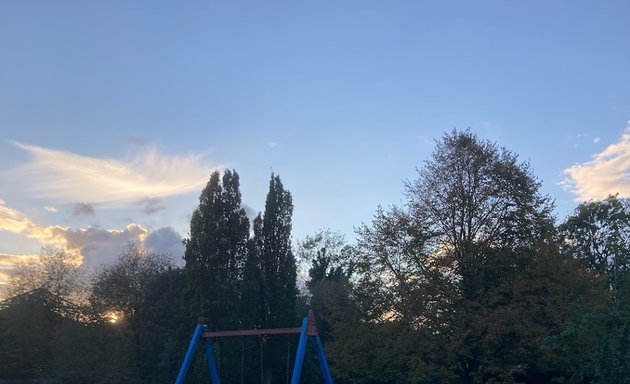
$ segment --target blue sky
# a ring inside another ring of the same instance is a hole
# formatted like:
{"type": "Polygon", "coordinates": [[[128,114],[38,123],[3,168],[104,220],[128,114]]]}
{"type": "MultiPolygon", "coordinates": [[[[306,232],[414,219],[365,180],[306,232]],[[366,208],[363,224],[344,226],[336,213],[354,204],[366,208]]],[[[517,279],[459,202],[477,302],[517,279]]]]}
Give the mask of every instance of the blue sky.
{"type": "Polygon", "coordinates": [[[376,207],[402,201],[403,180],[412,177],[432,151],[433,139],[454,128],[469,129],[512,150],[530,162],[545,191],[555,198],[560,219],[576,205],[576,199],[596,198],[613,192],[630,195],[626,174],[630,171],[630,139],[626,130],[630,123],[630,3],[626,1],[481,1],[205,2],[117,1],[8,1],[0,3],[0,216],[0,270],[24,256],[37,253],[42,243],[51,242],[77,248],[92,266],[111,260],[128,241],[143,241],[156,249],[180,253],[179,238],[187,235],[188,218],[210,173],[216,168],[233,167],[240,173],[244,203],[253,211],[262,210],[271,170],[278,173],[295,198],[294,239],[328,226],[352,237],[353,227],[370,220],[376,207]],[[573,187],[559,185],[569,177],[573,187]]]}

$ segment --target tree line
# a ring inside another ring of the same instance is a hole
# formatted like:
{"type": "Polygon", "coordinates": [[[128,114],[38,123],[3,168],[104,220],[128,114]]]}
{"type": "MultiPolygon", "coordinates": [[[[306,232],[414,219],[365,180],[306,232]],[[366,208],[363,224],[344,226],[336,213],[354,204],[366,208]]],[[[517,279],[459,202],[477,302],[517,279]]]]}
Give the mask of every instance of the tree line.
{"type": "MultiPolygon", "coordinates": [[[[163,256],[132,247],[121,255],[115,264],[100,269],[87,285],[78,275],[79,267],[72,255],[60,249],[45,248],[39,261],[15,267],[11,283],[13,297],[0,304],[0,380],[47,379],[65,383],[153,383],[174,381],[198,316],[203,314],[212,330],[288,327],[297,325],[308,307],[313,308],[336,383],[626,383],[630,375],[630,201],[612,194],[604,200],[581,203],[563,222],[555,220],[553,200],[540,192],[541,184],[527,163],[519,161],[517,155],[468,131],[453,130],[438,140],[433,153],[418,170],[416,179],[405,182],[403,204],[377,209],[372,221],[356,228],[356,241],[349,243],[335,231],[323,230],[291,244],[292,197],[276,174],[271,176],[264,211],[250,221],[243,208],[237,171],[213,172],[191,217],[189,238],[185,239],[184,267],[177,268],[163,256]],[[297,284],[298,263],[309,276],[303,288],[297,284]]],[[[289,379],[297,337],[275,336],[218,340],[214,346],[223,383],[283,383],[289,379]]],[[[187,378],[192,382],[210,382],[205,362],[200,353],[187,378]]],[[[306,362],[302,382],[321,382],[312,353],[306,362]]]]}

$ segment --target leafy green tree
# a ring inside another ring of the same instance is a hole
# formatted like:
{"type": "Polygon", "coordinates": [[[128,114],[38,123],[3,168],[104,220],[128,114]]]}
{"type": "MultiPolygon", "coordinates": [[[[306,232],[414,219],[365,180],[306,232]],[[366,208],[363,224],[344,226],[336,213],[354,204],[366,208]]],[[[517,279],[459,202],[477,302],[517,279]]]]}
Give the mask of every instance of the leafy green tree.
{"type": "Polygon", "coordinates": [[[291,246],[291,238],[293,206],[291,193],[285,190],[279,176],[272,174],[267,196],[260,234],[260,260],[265,294],[266,312],[266,326],[279,326],[290,323],[295,320],[295,308],[297,291],[296,284],[296,263],[291,246]]]}
{"type": "Polygon", "coordinates": [[[399,332],[409,350],[399,352],[406,361],[403,375],[397,382],[458,381],[465,383],[488,382],[533,382],[549,373],[542,366],[545,340],[561,330],[575,312],[574,305],[586,295],[587,278],[575,271],[575,265],[559,254],[554,242],[553,206],[549,198],[539,192],[540,184],[526,163],[519,162],[516,155],[467,131],[454,131],[439,140],[432,156],[418,172],[418,179],[406,183],[407,205],[385,211],[379,208],[372,223],[359,228],[356,256],[356,281],[352,296],[364,320],[385,332],[399,332]],[[413,354],[414,347],[424,351],[421,355],[413,354]]]}
{"type": "Polygon", "coordinates": [[[265,293],[263,283],[261,256],[263,246],[262,229],[262,217],[260,212],[253,221],[253,236],[248,243],[248,252],[244,267],[243,278],[241,290],[241,318],[246,328],[261,328],[265,326],[265,293]]]}
{"type": "MultiPolygon", "coordinates": [[[[239,316],[242,308],[240,302],[244,267],[247,254],[249,233],[249,222],[241,202],[241,194],[239,188],[239,177],[236,171],[227,170],[221,175],[215,171],[200,195],[198,208],[193,212],[190,224],[190,237],[183,241],[186,247],[184,272],[185,278],[184,306],[188,311],[188,318],[195,321],[200,314],[209,319],[209,328],[217,330],[235,329],[242,326],[239,316]]],[[[217,343],[217,355],[220,360],[221,374],[226,381],[235,381],[240,375],[240,349],[232,344],[217,343]]],[[[204,372],[204,365],[200,360],[193,365],[201,369],[194,369],[191,375],[195,377],[208,375],[204,372]]]]}
{"type": "Polygon", "coordinates": [[[615,289],[618,278],[630,271],[630,201],[626,199],[620,199],[616,196],[610,196],[603,201],[591,201],[580,204],[570,216],[559,227],[563,251],[570,256],[583,262],[585,267],[597,274],[605,277],[612,289],[615,289]]]}
{"type": "Polygon", "coordinates": [[[139,325],[136,319],[137,312],[144,306],[144,299],[146,288],[153,280],[173,266],[170,260],[163,255],[148,251],[138,247],[132,246],[120,255],[114,264],[106,266],[96,273],[90,297],[90,301],[94,309],[107,321],[115,323],[125,323],[133,330],[137,329],[139,325]]]}
{"type": "Polygon", "coordinates": [[[560,334],[573,320],[581,315],[583,307],[592,305],[597,299],[597,292],[593,292],[593,279],[573,260],[561,255],[556,246],[542,243],[535,247],[527,247],[516,251],[495,249],[484,251],[486,263],[478,267],[480,284],[472,295],[461,297],[455,304],[457,311],[450,326],[451,336],[448,345],[456,371],[466,382],[554,382],[566,377],[565,367],[547,347],[550,339],[560,334]]]}
{"type": "MultiPolygon", "coordinates": [[[[125,252],[121,253],[115,263],[103,267],[95,273],[89,298],[91,308],[97,315],[98,322],[87,324],[68,324],[59,328],[57,334],[60,340],[55,344],[58,351],[57,356],[58,376],[66,382],[81,382],[90,381],[90,371],[97,373],[98,379],[94,382],[131,383],[144,381],[142,369],[147,359],[151,357],[145,355],[146,349],[143,338],[151,324],[146,317],[142,318],[140,314],[156,304],[150,295],[154,282],[173,269],[171,261],[163,255],[147,251],[131,245],[125,252]]],[[[171,302],[170,307],[179,308],[179,301],[171,302]]],[[[162,295],[167,290],[163,288],[162,295]]],[[[164,316],[170,315],[165,311],[164,316]]]]}
{"type": "Polygon", "coordinates": [[[172,268],[164,271],[147,283],[144,290],[142,304],[136,314],[137,321],[140,325],[135,334],[134,345],[134,360],[140,379],[148,383],[157,383],[172,382],[177,374],[189,343],[194,322],[189,319],[187,310],[182,306],[182,295],[185,285],[185,276],[183,270],[176,268],[172,268]]]}
{"type": "Polygon", "coordinates": [[[332,349],[334,356],[340,361],[337,365],[344,376],[350,378],[358,374],[355,370],[360,369],[365,376],[360,382],[371,382],[369,377],[380,378],[374,382],[382,383],[395,382],[405,383],[438,380],[451,381],[453,376],[450,372],[452,368],[445,351],[452,322],[453,304],[456,298],[455,286],[448,273],[452,270],[438,262],[442,261],[439,253],[432,254],[430,250],[435,248],[424,224],[415,222],[402,209],[394,208],[389,212],[378,210],[370,226],[364,225],[358,229],[359,237],[357,241],[354,284],[351,295],[353,307],[360,315],[360,320],[348,323],[365,323],[355,329],[361,330],[358,335],[346,324],[346,332],[337,336],[332,349]],[[340,354],[366,347],[374,354],[367,365],[363,366],[340,354]],[[401,372],[394,374],[380,365],[382,361],[396,362],[401,372]],[[390,340],[397,340],[400,344],[385,345],[390,340]],[[393,375],[391,380],[386,378],[385,371],[393,375]],[[346,350],[343,345],[354,345],[346,350]]]}
{"type": "Polygon", "coordinates": [[[352,247],[346,244],[345,237],[341,234],[327,229],[319,231],[313,235],[307,236],[301,241],[298,242],[298,249],[297,254],[302,263],[310,265],[309,271],[309,281],[306,283],[309,288],[321,281],[327,279],[337,279],[351,276],[353,267],[352,262],[352,247]]]}
{"type": "MultiPolygon", "coordinates": [[[[291,245],[291,237],[293,205],[290,192],[285,190],[279,176],[272,174],[267,195],[264,214],[254,221],[254,235],[250,245],[250,251],[247,266],[247,272],[248,300],[256,300],[255,287],[260,285],[263,294],[258,296],[262,307],[254,309],[263,317],[253,322],[266,328],[285,327],[295,323],[297,319],[296,312],[297,289],[296,284],[297,268],[291,245]],[[259,277],[256,273],[257,268],[260,272],[259,277]]],[[[286,344],[276,337],[265,340],[265,352],[263,364],[265,381],[270,382],[283,382],[286,378],[286,344]]]]}
{"type": "Polygon", "coordinates": [[[438,141],[431,157],[418,172],[418,178],[406,185],[408,212],[428,235],[438,235],[438,245],[447,250],[456,273],[462,277],[461,287],[466,290],[467,278],[475,275],[475,266],[480,256],[473,248],[480,249],[487,247],[516,248],[534,245],[541,239],[550,237],[554,231],[551,199],[539,193],[540,184],[527,163],[519,162],[517,155],[488,141],[483,141],[471,132],[454,130],[438,141]]]}
{"type": "Polygon", "coordinates": [[[425,327],[440,325],[447,306],[452,300],[453,290],[452,267],[444,263],[434,233],[422,222],[400,209],[394,208],[388,213],[379,208],[370,226],[364,225],[357,230],[358,238],[356,250],[356,268],[358,281],[356,295],[367,319],[376,322],[400,319],[421,324],[425,327]]]}
{"type": "Polygon", "coordinates": [[[203,314],[211,320],[211,327],[219,329],[233,328],[237,322],[240,281],[247,252],[247,245],[249,234],[249,222],[241,203],[241,196],[239,188],[239,175],[234,171],[226,170],[222,177],[215,171],[200,196],[198,208],[193,212],[190,225],[190,237],[184,240],[186,248],[184,259],[186,263],[184,269],[187,281],[187,306],[190,310],[191,319],[203,314]]]}
{"type": "Polygon", "coordinates": [[[54,328],[52,348],[55,368],[54,377],[64,383],[74,384],[89,383],[107,384],[140,383],[137,370],[137,364],[133,350],[133,339],[129,337],[127,329],[120,324],[100,323],[87,323],[72,321],[63,321],[54,328]]]}
{"type": "Polygon", "coordinates": [[[58,307],[58,298],[50,294],[47,290],[40,288],[14,297],[2,303],[0,310],[0,358],[0,379],[44,379],[54,377],[53,343],[50,337],[46,337],[64,318],[54,310],[58,307]]]}
{"type": "Polygon", "coordinates": [[[563,252],[581,263],[592,275],[596,280],[592,285],[593,292],[603,292],[595,305],[590,303],[581,307],[581,316],[576,317],[550,345],[564,356],[580,356],[566,362],[569,367],[567,376],[575,382],[586,381],[618,383],[627,382],[630,375],[630,202],[615,196],[610,196],[602,201],[591,201],[580,204],[575,210],[558,228],[563,252]]]}
{"type": "Polygon", "coordinates": [[[307,299],[309,306],[316,313],[318,329],[321,340],[326,344],[332,337],[332,328],[341,325],[336,323],[342,319],[335,313],[338,308],[336,304],[342,296],[350,296],[350,278],[353,270],[352,259],[353,248],[347,244],[342,234],[327,229],[308,236],[298,242],[297,256],[304,264],[309,265],[307,286],[309,295],[307,299]]]}

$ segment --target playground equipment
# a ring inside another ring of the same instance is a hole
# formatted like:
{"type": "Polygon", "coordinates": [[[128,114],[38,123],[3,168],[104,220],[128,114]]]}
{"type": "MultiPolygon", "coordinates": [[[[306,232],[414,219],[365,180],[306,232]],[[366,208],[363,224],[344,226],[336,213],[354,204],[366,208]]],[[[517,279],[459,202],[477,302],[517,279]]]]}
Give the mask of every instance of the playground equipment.
{"type": "Polygon", "coordinates": [[[260,336],[284,334],[300,334],[291,380],[291,384],[298,384],[300,380],[301,372],[305,354],[308,335],[312,338],[322,374],[326,384],[333,384],[332,378],[318,333],[313,312],[309,309],[307,317],[303,318],[302,327],[241,330],[229,331],[208,332],[204,320],[200,318],[193,335],[185,357],[176,380],[174,384],[183,384],[187,372],[199,342],[203,339],[205,343],[205,351],[208,362],[212,384],[221,384],[213,349],[212,339],[223,337],[252,336],[260,336]]]}

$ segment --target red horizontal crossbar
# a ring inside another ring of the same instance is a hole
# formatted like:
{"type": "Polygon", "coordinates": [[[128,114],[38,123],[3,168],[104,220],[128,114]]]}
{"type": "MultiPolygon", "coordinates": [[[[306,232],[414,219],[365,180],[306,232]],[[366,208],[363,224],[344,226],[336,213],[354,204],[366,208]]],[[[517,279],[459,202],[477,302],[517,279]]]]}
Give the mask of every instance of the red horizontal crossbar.
{"type": "Polygon", "coordinates": [[[227,331],[205,332],[202,333],[202,338],[226,337],[243,336],[269,335],[280,334],[297,334],[301,333],[301,327],[295,328],[284,328],[262,329],[239,330],[231,331],[227,331]]]}

